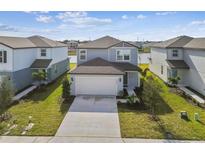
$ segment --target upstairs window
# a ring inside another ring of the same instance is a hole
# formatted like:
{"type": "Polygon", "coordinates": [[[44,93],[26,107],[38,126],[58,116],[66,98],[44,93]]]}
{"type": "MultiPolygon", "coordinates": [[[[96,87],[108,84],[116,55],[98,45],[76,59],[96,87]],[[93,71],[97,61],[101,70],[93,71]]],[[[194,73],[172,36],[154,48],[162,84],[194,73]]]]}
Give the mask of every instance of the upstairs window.
{"type": "Polygon", "coordinates": [[[130,61],[130,50],[117,50],[117,61],[130,61]]]}
{"type": "Polygon", "coordinates": [[[178,50],[173,50],[172,53],[173,58],[174,57],[178,57],[178,50]]]}
{"type": "Polygon", "coordinates": [[[87,52],[86,50],[80,50],[79,52],[79,56],[80,60],[85,61],[86,60],[87,52]]]}
{"type": "Polygon", "coordinates": [[[46,57],[47,55],[46,49],[41,49],[41,57],[46,57]]]}
{"type": "Polygon", "coordinates": [[[0,63],[7,63],[7,51],[1,50],[0,51],[0,63]]]}

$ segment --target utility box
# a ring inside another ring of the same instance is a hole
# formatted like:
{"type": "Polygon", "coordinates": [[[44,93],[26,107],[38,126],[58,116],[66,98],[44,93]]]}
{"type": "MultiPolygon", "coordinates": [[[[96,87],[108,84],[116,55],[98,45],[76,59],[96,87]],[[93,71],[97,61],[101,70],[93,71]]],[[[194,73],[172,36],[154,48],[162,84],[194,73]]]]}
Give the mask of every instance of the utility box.
{"type": "Polygon", "coordinates": [[[185,111],[181,111],[180,113],[181,119],[185,119],[188,120],[188,113],[185,111]]]}

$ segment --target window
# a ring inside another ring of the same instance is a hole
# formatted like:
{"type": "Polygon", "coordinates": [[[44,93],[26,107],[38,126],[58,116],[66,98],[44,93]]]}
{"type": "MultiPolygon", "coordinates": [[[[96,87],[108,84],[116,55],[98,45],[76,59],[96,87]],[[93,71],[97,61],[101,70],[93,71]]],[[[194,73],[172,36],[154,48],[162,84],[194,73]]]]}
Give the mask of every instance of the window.
{"type": "Polygon", "coordinates": [[[178,72],[177,69],[168,69],[168,77],[170,78],[174,78],[178,76],[178,72]]]}
{"type": "Polygon", "coordinates": [[[0,50],[0,63],[7,63],[7,51],[0,50]]]}
{"type": "Polygon", "coordinates": [[[161,74],[163,74],[163,65],[161,65],[161,74]]]}
{"type": "Polygon", "coordinates": [[[178,57],[178,50],[173,50],[172,53],[173,58],[174,57],[178,57]]]}
{"type": "Polygon", "coordinates": [[[120,61],[130,61],[130,51],[128,50],[117,50],[117,60],[120,61]]]}
{"type": "Polygon", "coordinates": [[[86,60],[87,51],[85,50],[81,50],[79,51],[80,55],[80,60],[86,60]]]}
{"type": "Polygon", "coordinates": [[[172,72],[171,73],[173,78],[176,78],[178,75],[177,69],[172,69],[172,72]]]}
{"type": "Polygon", "coordinates": [[[41,49],[41,57],[46,57],[46,49],[41,49]]]}

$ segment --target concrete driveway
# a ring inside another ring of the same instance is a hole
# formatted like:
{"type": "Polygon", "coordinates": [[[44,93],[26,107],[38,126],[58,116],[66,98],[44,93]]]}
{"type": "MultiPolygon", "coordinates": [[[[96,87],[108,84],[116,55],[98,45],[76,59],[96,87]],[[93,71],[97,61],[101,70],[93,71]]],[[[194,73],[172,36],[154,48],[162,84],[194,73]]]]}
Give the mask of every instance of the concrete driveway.
{"type": "Polygon", "coordinates": [[[58,130],[55,136],[62,137],[70,136],[71,137],[111,137],[116,138],[121,137],[117,106],[116,98],[115,97],[93,96],[77,96],[74,101],[69,110],[58,130]]]}

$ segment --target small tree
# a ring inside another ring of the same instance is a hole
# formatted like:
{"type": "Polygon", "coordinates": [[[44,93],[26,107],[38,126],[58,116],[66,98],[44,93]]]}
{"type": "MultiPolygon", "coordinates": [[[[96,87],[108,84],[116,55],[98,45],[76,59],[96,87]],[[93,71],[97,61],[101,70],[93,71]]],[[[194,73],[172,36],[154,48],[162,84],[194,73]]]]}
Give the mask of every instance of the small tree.
{"type": "Polygon", "coordinates": [[[159,96],[160,98],[159,94],[162,90],[162,88],[160,84],[151,76],[150,76],[146,78],[146,81],[145,79],[143,85],[142,98],[144,103],[150,108],[150,112],[152,115],[152,116],[156,117],[156,113],[157,105],[159,102],[159,96]]]}
{"type": "Polygon", "coordinates": [[[67,78],[68,77],[65,77],[62,84],[63,92],[62,93],[62,97],[64,100],[68,100],[70,97],[70,86],[71,84],[67,78]]]}
{"type": "Polygon", "coordinates": [[[12,82],[10,81],[8,77],[4,77],[3,77],[1,82],[0,80],[0,107],[2,110],[3,111],[12,101],[12,99],[14,95],[14,90],[12,82]]]}
{"type": "Polygon", "coordinates": [[[180,79],[180,77],[178,76],[176,77],[172,77],[168,78],[169,82],[170,83],[174,85],[177,85],[180,79]]]}
{"type": "Polygon", "coordinates": [[[33,79],[38,82],[39,82],[40,86],[45,79],[46,81],[46,72],[42,70],[38,70],[37,72],[33,72],[32,75],[33,79]]]}

